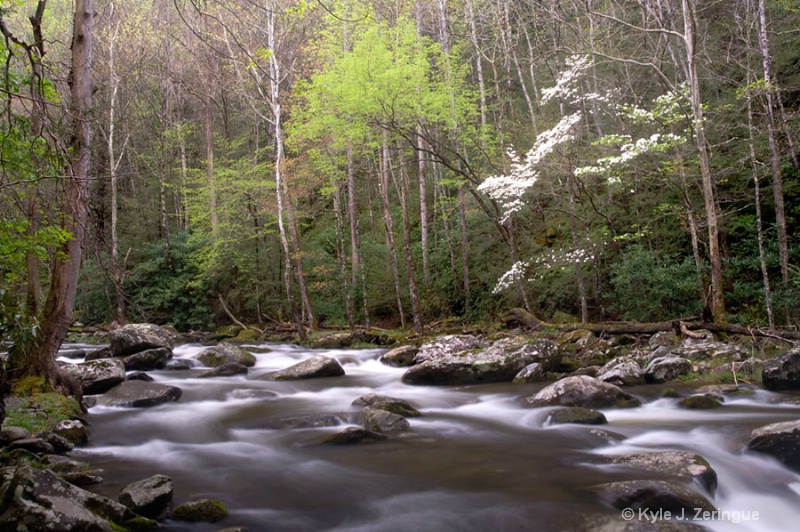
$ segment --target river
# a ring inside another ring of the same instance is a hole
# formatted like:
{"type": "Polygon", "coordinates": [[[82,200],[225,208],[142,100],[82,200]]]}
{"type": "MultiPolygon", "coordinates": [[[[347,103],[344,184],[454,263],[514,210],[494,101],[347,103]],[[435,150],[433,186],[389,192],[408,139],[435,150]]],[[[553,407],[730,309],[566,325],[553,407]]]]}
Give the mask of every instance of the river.
{"type": "MultiPolygon", "coordinates": [[[[268,344],[247,376],[196,378],[200,369],[148,372],[157,382],[178,386],[184,391],[180,401],[146,409],[94,407],[90,409],[91,437],[82,459],[103,470],[104,482],[91,490],[116,499],[122,486],[161,472],[174,480],[176,504],[195,498],[215,498],[224,502],[231,513],[222,523],[193,525],[167,522],[168,530],[211,531],[230,526],[245,526],[252,531],[435,531],[544,531],[594,529],[590,523],[613,518],[621,523],[620,512],[602,505],[591,486],[636,477],[616,469],[587,464],[593,454],[620,454],[665,450],[688,450],[701,454],[718,473],[719,487],[712,501],[724,518],[701,522],[713,531],[795,531],[800,521],[800,477],[769,458],[744,450],[751,429],[771,423],[799,419],[800,406],[781,403],[785,396],[754,388],[754,394],[727,399],[723,408],[712,411],[693,411],[676,408],[676,399],[661,399],[658,385],[629,388],[645,405],[637,409],[604,411],[610,423],[601,429],[626,437],[618,441],[597,435],[594,427],[574,425],[547,426],[546,409],[521,408],[518,398],[537,392],[544,384],[504,384],[450,387],[407,386],[399,381],[404,369],[385,366],[377,360],[384,350],[311,350],[297,346],[268,344]],[[263,428],[270,420],[321,413],[351,415],[360,411],[351,401],[370,392],[407,400],[424,414],[410,420],[410,430],[378,443],[339,446],[316,444],[322,436],[340,431],[341,427],[278,430],[263,428]],[[346,371],[346,376],[298,381],[259,380],[263,376],[320,353],[338,359],[346,371]]],[[[174,357],[192,359],[204,348],[196,344],[176,347],[174,357]]]]}

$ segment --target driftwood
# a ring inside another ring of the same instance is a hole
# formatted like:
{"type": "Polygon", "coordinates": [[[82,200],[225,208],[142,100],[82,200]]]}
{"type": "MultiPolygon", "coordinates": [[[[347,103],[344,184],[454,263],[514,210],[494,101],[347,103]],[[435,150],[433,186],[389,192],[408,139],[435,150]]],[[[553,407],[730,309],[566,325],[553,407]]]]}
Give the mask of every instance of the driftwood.
{"type": "Polygon", "coordinates": [[[522,308],[512,308],[502,317],[506,323],[517,322],[532,330],[550,329],[567,332],[575,330],[588,330],[597,335],[610,334],[653,334],[663,331],[672,331],[681,336],[698,337],[693,331],[702,329],[717,333],[777,338],[787,340],[800,340],[800,332],[772,330],[764,328],[750,328],[731,324],[702,322],[691,319],[647,323],[629,322],[579,323],[556,324],[545,322],[522,308]]]}

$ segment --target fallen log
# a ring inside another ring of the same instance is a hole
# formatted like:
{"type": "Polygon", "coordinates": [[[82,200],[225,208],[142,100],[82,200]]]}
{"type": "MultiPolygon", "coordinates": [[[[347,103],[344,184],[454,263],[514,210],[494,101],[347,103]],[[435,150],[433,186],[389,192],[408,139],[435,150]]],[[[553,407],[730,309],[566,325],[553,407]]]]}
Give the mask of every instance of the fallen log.
{"type": "Polygon", "coordinates": [[[531,330],[537,331],[549,329],[566,332],[577,330],[588,330],[596,335],[629,334],[653,334],[664,331],[672,331],[679,335],[697,337],[692,331],[703,329],[716,333],[777,338],[787,340],[800,340],[800,332],[774,330],[763,328],[754,328],[722,323],[710,323],[692,319],[645,323],[631,322],[574,323],[558,324],[545,322],[522,308],[512,308],[504,314],[503,319],[506,324],[518,323],[531,330]]]}

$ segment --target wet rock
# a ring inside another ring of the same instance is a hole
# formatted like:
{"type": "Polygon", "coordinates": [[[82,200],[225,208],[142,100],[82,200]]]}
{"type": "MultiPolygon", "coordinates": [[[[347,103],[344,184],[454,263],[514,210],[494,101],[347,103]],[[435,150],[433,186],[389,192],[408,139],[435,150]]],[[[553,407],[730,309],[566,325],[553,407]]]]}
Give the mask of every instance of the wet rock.
{"type": "Polygon", "coordinates": [[[539,363],[532,363],[525,367],[513,378],[512,383],[521,384],[535,382],[540,382],[545,380],[545,373],[544,366],[539,363]]]}
{"type": "Polygon", "coordinates": [[[357,330],[352,332],[334,333],[323,336],[313,341],[312,347],[323,349],[336,349],[347,348],[357,344],[372,344],[378,346],[388,346],[395,342],[391,337],[384,333],[367,330],[357,330]]]}
{"type": "Polygon", "coordinates": [[[109,346],[105,346],[98,349],[87,354],[84,359],[84,362],[109,358],[113,358],[113,354],[109,346]]]}
{"type": "Polygon", "coordinates": [[[364,426],[364,428],[370,431],[382,433],[401,432],[409,429],[410,425],[406,418],[388,411],[367,407],[358,414],[358,422],[364,426]]]}
{"type": "Polygon", "coordinates": [[[248,367],[236,362],[231,361],[227,361],[211,370],[200,373],[197,377],[200,378],[221,377],[248,374],[248,367]]]}
{"type": "Polygon", "coordinates": [[[83,445],[88,442],[89,431],[90,433],[88,426],[79,420],[62,420],[50,429],[51,432],[63,437],[72,443],[77,446],[83,445]]]}
{"type": "Polygon", "coordinates": [[[412,345],[405,345],[389,350],[381,356],[379,360],[384,364],[395,367],[407,367],[414,364],[414,358],[419,351],[419,347],[412,345]]]}
{"type": "Polygon", "coordinates": [[[214,368],[222,365],[227,362],[234,362],[247,367],[253,367],[256,363],[256,357],[247,351],[237,346],[225,343],[222,343],[204,350],[195,357],[205,366],[214,368]]]}
{"type": "Polygon", "coordinates": [[[153,377],[142,371],[134,371],[126,374],[126,380],[138,380],[148,382],[154,382],[153,377]]]}
{"type": "Polygon", "coordinates": [[[692,369],[692,365],[690,361],[676,356],[668,355],[668,356],[652,359],[644,370],[646,383],[662,383],[671,381],[682,375],[688,374],[692,369]]]}
{"type": "Polygon", "coordinates": [[[387,435],[357,427],[348,427],[342,431],[336,433],[325,437],[319,440],[318,443],[323,444],[333,444],[338,445],[384,441],[388,439],[387,435]]]}
{"type": "Polygon", "coordinates": [[[101,359],[65,366],[65,370],[78,380],[82,388],[84,394],[89,395],[103,393],[125,380],[125,367],[122,361],[117,359],[101,359]]]}
{"type": "Polygon", "coordinates": [[[429,344],[424,344],[415,358],[419,362],[403,374],[402,382],[409,384],[436,385],[458,385],[497,382],[510,382],[525,367],[536,362],[541,363],[546,371],[556,371],[562,356],[559,346],[548,340],[530,341],[520,337],[504,338],[487,347],[453,352],[454,345],[482,345],[477,339],[466,341],[459,337],[459,341],[454,344],[448,344],[443,347],[435,342],[429,349],[429,344]]]}
{"type": "Polygon", "coordinates": [[[736,394],[742,390],[738,386],[734,384],[710,384],[698,387],[694,392],[696,394],[707,394],[707,393],[719,395],[724,394],[736,394]]]}
{"type": "Polygon", "coordinates": [[[767,361],[762,372],[762,381],[765,388],[769,390],[776,391],[793,390],[800,389],[800,348],[796,348],[789,351],[783,355],[771,360],[767,361]]]}
{"type": "Polygon", "coordinates": [[[682,396],[678,391],[672,388],[664,388],[662,391],[660,396],[663,398],[681,398],[682,396]]]}
{"type": "Polygon", "coordinates": [[[304,429],[311,428],[333,427],[344,424],[346,420],[343,415],[333,414],[312,414],[312,415],[289,417],[260,421],[257,426],[252,428],[275,430],[304,429]]]}
{"type": "Polygon", "coordinates": [[[709,394],[704,394],[702,395],[693,395],[683,399],[678,402],[678,406],[685,409],[696,410],[705,410],[719,408],[723,406],[721,402],[715,397],[709,394]]]}
{"type": "Polygon", "coordinates": [[[714,505],[705,497],[692,489],[675,483],[656,480],[633,480],[604,484],[598,487],[601,499],[610,505],[618,509],[624,509],[628,508],[634,510],[645,509],[655,512],[661,511],[669,512],[674,516],[693,516],[698,508],[704,511],[715,511],[714,505]]]}
{"type": "Polygon", "coordinates": [[[321,355],[318,355],[311,358],[279,371],[272,374],[271,377],[274,380],[294,380],[314,378],[342,376],[345,372],[339,362],[333,358],[321,355]]]}
{"type": "Polygon", "coordinates": [[[471,335],[447,335],[436,338],[422,345],[414,359],[414,363],[420,363],[429,360],[433,360],[462,355],[466,353],[483,349],[491,344],[485,340],[471,335]]]}
{"type": "Polygon", "coordinates": [[[193,522],[209,522],[211,523],[220,521],[228,515],[227,509],[223,503],[214,499],[202,499],[184,503],[176,507],[171,517],[177,520],[193,522]]]}
{"type": "Polygon", "coordinates": [[[748,444],[748,449],[769,455],[784,463],[787,467],[800,472],[800,420],[776,423],[764,426],[752,431],[750,440],[748,444]]]}
{"type": "Polygon", "coordinates": [[[578,424],[595,425],[608,424],[607,419],[603,413],[592,409],[580,407],[567,407],[551,411],[548,416],[547,422],[553,424],[578,424]]]}
{"type": "Polygon", "coordinates": [[[175,371],[183,370],[187,370],[191,369],[196,366],[193,360],[185,359],[173,359],[168,361],[164,369],[167,370],[177,370],[175,371]]]}
{"type": "Polygon", "coordinates": [[[102,478],[98,475],[98,471],[92,469],[89,464],[71,459],[63,456],[49,455],[45,459],[48,468],[66,481],[73,485],[80,487],[92,485],[102,482],[102,478]]]}
{"type": "Polygon", "coordinates": [[[547,406],[574,406],[590,408],[628,408],[642,405],[639,400],[623,391],[618,387],[587,376],[571,376],[556,382],[546,387],[534,395],[524,399],[523,403],[530,407],[547,406]]]}
{"type": "Polygon", "coordinates": [[[372,393],[360,397],[352,402],[352,406],[364,406],[387,411],[405,417],[419,417],[423,415],[408,402],[400,399],[394,398],[372,393]]]}
{"type": "Polygon", "coordinates": [[[108,337],[110,350],[115,357],[125,357],[145,350],[157,348],[173,348],[175,341],[175,335],[169,331],[156,325],[143,323],[144,324],[130,324],[109,332],[108,337]]]}
{"type": "Polygon", "coordinates": [[[122,407],[149,407],[168,402],[179,400],[183,391],[177,387],[152,382],[136,381],[125,381],[110,390],[105,394],[97,397],[97,405],[101,406],[122,407]]]}
{"type": "Polygon", "coordinates": [[[70,530],[92,532],[102,532],[123,529],[143,530],[156,527],[156,523],[135,515],[131,510],[116,502],[84,490],[68,483],[53,472],[46,469],[34,469],[24,461],[13,467],[7,467],[0,470],[2,485],[0,489],[0,501],[2,501],[2,512],[0,516],[0,530],[70,530]]]}
{"type": "Polygon", "coordinates": [[[615,359],[609,362],[599,370],[596,378],[602,381],[610,383],[619,386],[627,385],[630,386],[645,383],[644,372],[638,362],[629,357],[623,356],[615,359]]]}
{"type": "Polygon", "coordinates": [[[156,519],[166,514],[172,502],[173,494],[173,483],[170,477],[159,474],[127,485],[120,490],[119,502],[136,513],[145,517],[156,519]]]}
{"type": "Polygon", "coordinates": [[[682,451],[663,451],[622,455],[603,455],[590,458],[590,463],[599,464],[616,465],[633,470],[656,474],[667,479],[690,483],[695,483],[709,493],[713,495],[717,487],[717,473],[703,457],[694,453],[682,451]]]}
{"type": "Polygon", "coordinates": [[[172,348],[164,347],[145,350],[129,356],[124,357],[123,361],[126,371],[133,371],[137,370],[144,371],[149,371],[164,368],[173,355],[172,348]]]}

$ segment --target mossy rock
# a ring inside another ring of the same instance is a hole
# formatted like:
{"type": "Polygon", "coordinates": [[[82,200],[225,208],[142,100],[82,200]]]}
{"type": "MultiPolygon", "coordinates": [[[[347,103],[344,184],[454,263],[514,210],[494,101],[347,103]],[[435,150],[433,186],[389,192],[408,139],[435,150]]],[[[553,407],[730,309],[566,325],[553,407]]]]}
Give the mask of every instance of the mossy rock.
{"type": "Polygon", "coordinates": [[[218,522],[228,515],[227,509],[221,501],[214,499],[199,499],[201,500],[190,501],[182,504],[175,508],[171,518],[178,520],[192,522],[218,522]]]}
{"type": "Polygon", "coordinates": [[[558,371],[564,373],[571,373],[581,368],[581,364],[578,360],[571,358],[562,358],[562,359],[558,367],[558,371]]]}
{"type": "Polygon", "coordinates": [[[229,340],[230,342],[239,343],[244,343],[257,342],[261,341],[263,337],[263,333],[257,330],[253,329],[248,329],[242,330],[236,335],[236,337],[229,340]]]}
{"type": "Polygon", "coordinates": [[[723,406],[721,402],[715,398],[709,395],[695,395],[682,399],[678,404],[679,406],[686,409],[695,409],[702,410],[719,408],[723,406]]]}
{"type": "Polygon", "coordinates": [[[75,399],[67,397],[59,393],[35,393],[31,395],[13,396],[7,403],[6,417],[4,425],[22,427],[35,434],[46,431],[63,421],[80,419],[84,417],[80,404],[75,399]]]}
{"type": "Polygon", "coordinates": [[[662,390],[661,395],[662,398],[679,398],[682,396],[681,395],[678,391],[673,388],[666,388],[662,390]]]}

